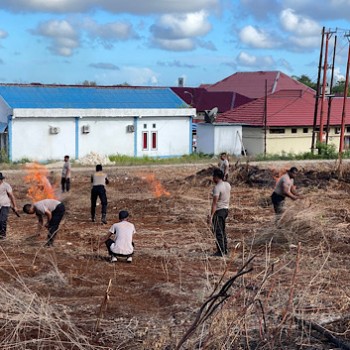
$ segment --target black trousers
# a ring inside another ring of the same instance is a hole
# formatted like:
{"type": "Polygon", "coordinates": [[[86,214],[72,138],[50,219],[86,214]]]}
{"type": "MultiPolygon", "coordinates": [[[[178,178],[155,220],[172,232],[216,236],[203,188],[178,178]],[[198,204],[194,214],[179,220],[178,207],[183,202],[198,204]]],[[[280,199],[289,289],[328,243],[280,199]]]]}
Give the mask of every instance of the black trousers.
{"type": "Polygon", "coordinates": [[[70,190],[70,178],[66,178],[62,177],[61,180],[61,186],[62,192],[68,191],[67,192],[70,190]]]}
{"type": "Polygon", "coordinates": [[[273,193],[271,196],[271,198],[274,208],[275,214],[279,215],[283,213],[283,209],[285,197],[274,192],[273,193]]]}
{"type": "Polygon", "coordinates": [[[99,185],[97,186],[93,186],[91,192],[91,218],[95,218],[97,197],[98,198],[99,198],[101,202],[101,211],[102,215],[106,215],[107,211],[107,203],[108,205],[105,187],[104,185],[99,185]]]}
{"type": "MultiPolygon", "coordinates": [[[[126,255],[121,254],[117,254],[111,251],[111,246],[114,242],[115,244],[114,240],[113,240],[109,238],[105,243],[109,254],[110,256],[121,257],[129,257],[133,255],[134,253],[134,252],[130,254],[126,255]]],[[[132,244],[134,248],[134,243],[132,243],[132,244]]]]}
{"type": "Polygon", "coordinates": [[[61,204],[58,204],[54,211],[53,210],[51,219],[48,224],[48,237],[47,245],[52,245],[55,237],[57,233],[59,226],[60,223],[64,215],[65,211],[65,207],[63,203],[59,203],[61,204]]]}
{"type": "Polygon", "coordinates": [[[8,215],[10,208],[11,207],[6,206],[2,206],[0,209],[0,237],[4,238],[5,236],[6,238],[7,224],[8,215]]]}
{"type": "Polygon", "coordinates": [[[228,215],[228,209],[220,209],[216,211],[215,212],[212,219],[212,225],[213,233],[214,231],[216,237],[216,241],[217,251],[221,253],[222,254],[226,254],[228,253],[227,240],[225,229],[225,222],[228,215]]]}

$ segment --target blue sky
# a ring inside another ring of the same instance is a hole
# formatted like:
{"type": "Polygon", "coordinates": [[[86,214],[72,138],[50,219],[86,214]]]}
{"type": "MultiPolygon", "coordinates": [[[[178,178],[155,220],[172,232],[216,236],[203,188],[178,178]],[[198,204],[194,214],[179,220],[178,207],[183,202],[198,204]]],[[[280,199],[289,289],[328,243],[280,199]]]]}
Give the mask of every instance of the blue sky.
{"type": "Polygon", "coordinates": [[[86,80],[93,81],[100,85],[109,85],[127,83],[133,85],[176,86],[178,77],[183,77],[186,86],[197,86],[202,83],[214,83],[238,71],[280,70],[289,75],[307,74],[311,79],[316,80],[322,27],[334,29],[339,27],[335,70],[337,80],[345,76],[348,40],[344,37],[344,30],[350,30],[350,0],[52,0],[0,0],[0,83],[28,83],[32,82],[66,84],[78,84],[86,80]]]}

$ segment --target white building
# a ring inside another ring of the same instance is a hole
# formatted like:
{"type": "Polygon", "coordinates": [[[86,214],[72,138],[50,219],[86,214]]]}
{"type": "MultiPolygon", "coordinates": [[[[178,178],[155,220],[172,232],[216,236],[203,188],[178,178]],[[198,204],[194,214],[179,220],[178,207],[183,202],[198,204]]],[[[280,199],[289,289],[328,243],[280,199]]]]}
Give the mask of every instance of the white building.
{"type": "Polygon", "coordinates": [[[60,159],[66,154],[77,159],[91,152],[107,155],[118,154],[139,157],[145,156],[158,157],[173,157],[192,153],[192,118],[195,114],[195,109],[191,108],[168,88],[99,87],[44,85],[16,85],[2,84],[0,88],[0,147],[6,148],[10,161],[16,161],[24,158],[41,161],[60,159]]]}
{"type": "Polygon", "coordinates": [[[216,155],[221,153],[226,152],[230,154],[239,156],[241,154],[243,146],[242,141],[242,126],[237,124],[227,123],[197,123],[197,152],[208,154],[212,154],[216,155]]]}

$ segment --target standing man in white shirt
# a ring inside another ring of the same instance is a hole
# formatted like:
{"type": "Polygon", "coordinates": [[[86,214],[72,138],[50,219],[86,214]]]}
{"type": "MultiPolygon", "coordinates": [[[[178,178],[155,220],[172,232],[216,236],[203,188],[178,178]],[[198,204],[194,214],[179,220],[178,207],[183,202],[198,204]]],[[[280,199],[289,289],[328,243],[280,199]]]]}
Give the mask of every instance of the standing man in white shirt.
{"type": "Polygon", "coordinates": [[[71,166],[68,155],[65,155],[64,158],[64,164],[62,169],[61,184],[62,193],[66,191],[68,192],[70,189],[71,170],[71,166]]]}
{"type": "Polygon", "coordinates": [[[229,172],[229,164],[228,160],[227,153],[224,152],[220,154],[220,156],[219,169],[223,172],[224,176],[223,180],[226,181],[227,181],[229,172]]]}
{"type": "Polygon", "coordinates": [[[13,194],[12,188],[11,187],[8,183],[4,181],[5,178],[1,172],[0,175],[0,240],[6,239],[7,224],[8,214],[11,207],[12,207],[17,214],[18,210],[16,204],[16,200],[13,194]]]}
{"type": "Polygon", "coordinates": [[[213,174],[213,181],[215,184],[213,191],[213,195],[210,215],[208,215],[208,223],[211,223],[213,232],[215,234],[216,240],[217,251],[212,255],[217,256],[222,256],[228,254],[227,239],[225,229],[225,225],[226,219],[228,215],[228,211],[230,202],[231,186],[227,181],[223,181],[224,177],[224,173],[219,169],[214,169],[213,174]]]}
{"type": "Polygon", "coordinates": [[[104,243],[106,244],[109,254],[111,258],[111,262],[117,262],[117,257],[121,257],[126,258],[126,261],[130,263],[132,262],[132,256],[134,252],[133,236],[136,232],[134,225],[128,221],[129,214],[126,210],[119,211],[119,222],[112,225],[106,237],[102,240],[101,244],[104,243]],[[114,239],[110,238],[114,234],[114,239]]]}

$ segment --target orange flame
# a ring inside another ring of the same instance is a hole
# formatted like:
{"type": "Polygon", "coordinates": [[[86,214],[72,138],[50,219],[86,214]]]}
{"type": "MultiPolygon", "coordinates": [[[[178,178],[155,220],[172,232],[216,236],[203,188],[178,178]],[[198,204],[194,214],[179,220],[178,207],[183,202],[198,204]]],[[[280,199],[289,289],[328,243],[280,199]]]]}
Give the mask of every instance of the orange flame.
{"type": "Polygon", "coordinates": [[[145,177],[147,182],[148,182],[152,189],[153,195],[157,198],[164,196],[170,196],[170,192],[166,191],[162,184],[157,180],[154,174],[147,174],[145,177]]]}
{"type": "Polygon", "coordinates": [[[26,166],[26,170],[27,174],[24,179],[25,183],[29,185],[29,187],[27,192],[27,196],[34,202],[44,199],[55,199],[55,192],[47,177],[48,171],[46,167],[37,163],[32,163],[27,165],[26,166]]]}

